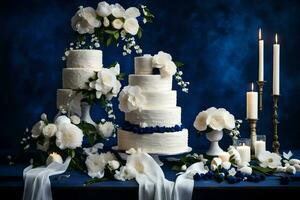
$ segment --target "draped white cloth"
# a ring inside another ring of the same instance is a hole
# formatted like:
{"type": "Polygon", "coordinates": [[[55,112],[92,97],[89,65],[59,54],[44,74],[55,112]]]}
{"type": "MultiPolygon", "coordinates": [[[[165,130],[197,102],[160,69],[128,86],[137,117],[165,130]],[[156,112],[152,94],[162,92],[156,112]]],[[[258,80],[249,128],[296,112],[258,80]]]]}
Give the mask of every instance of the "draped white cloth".
{"type": "Polygon", "coordinates": [[[23,200],[52,200],[51,185],[49,177],[53,175],[56,175],[64,173],[67,169],[72,158],[68,157],[65,162],[61,164],[62,163],[53,162],[47,166],[40,167],[34,168],[33,169],[31,165],[24,169],[23,174],[24,181],[25,183],[24,187],[23,200]]]}
{"type": "Polygon", "coordinates": [[[193,176],[197,173],[206,173],[203,163],[196,163],[190,166],[185,172],[180,174],[177,178],[175,183],[166,179],[162,170],[155,160],[151,156],[146,153],[138,151],[127,157],[127,161],[126,168],[134,174],[135,178],[139,185],[139,199],[142,200],[188,200],[192,198],[194,183],[193,176]]]}

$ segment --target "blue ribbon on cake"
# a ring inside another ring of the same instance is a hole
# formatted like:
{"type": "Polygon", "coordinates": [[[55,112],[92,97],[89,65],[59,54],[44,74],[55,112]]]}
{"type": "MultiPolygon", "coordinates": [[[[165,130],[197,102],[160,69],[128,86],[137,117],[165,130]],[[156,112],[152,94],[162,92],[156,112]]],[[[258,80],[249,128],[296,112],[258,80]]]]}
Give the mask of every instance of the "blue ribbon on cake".
{"type": "Polygon", "coordinates": [[[123,130],[128,131],[129,131],[140,134],[148,134],[157,133],[172,132],[176,132],[184,130],[182,125],[176,125],[172,127],[167,127],[163,126],[163,127],[158,126],[152,127],[145,127],[143,128],[138,125],[135,125],[128,122],[125,122],[124,126],[122,128],[123,130]]]}

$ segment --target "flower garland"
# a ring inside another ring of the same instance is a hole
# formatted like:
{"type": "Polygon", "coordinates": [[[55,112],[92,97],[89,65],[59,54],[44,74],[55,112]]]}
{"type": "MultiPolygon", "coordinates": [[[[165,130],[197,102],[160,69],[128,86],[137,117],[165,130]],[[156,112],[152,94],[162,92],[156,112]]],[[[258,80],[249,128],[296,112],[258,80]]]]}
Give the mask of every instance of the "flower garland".
{"type": "Polygon", "coordinates": [[[134,51],[138,54],[142,54],[142,48],[136,43],[136,38],[140,39],[142,36],[142,29],[139,24],[139,20],[143,22],[143,24],[152,23],[154,16],[148,8],[144,5],[140,5],[139,8],[135,7],[132,7],[125,9],[118,3],[109,5],[107,2],[103,1],[98,3],[96,10],[91,7],[86,7],[80,6],[79,9],[71,19],[71,25],[73,29],[77,34],[77,40],[70,43],[68,48],[65,51],[65,55],[61,58],[65,61],[69,50],[78,49],[99,49],[103,45],[109,46],[113,44],[119,46],[121,41],[123,44],[123,56],[130,54],[134,51]]]}

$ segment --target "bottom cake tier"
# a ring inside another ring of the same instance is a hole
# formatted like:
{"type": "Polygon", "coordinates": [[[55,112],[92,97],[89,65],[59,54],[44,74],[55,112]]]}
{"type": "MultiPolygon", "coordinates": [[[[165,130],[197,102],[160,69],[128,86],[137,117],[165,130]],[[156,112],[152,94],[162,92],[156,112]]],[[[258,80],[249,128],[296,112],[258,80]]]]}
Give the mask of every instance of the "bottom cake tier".
{"type": "Polygon", "coordinates": [[[120,129],[118,131],[118,150],[127,150],[131,148],[136,148],[134,149],[140,148],[144,151],[148,153],[157,154],[177,154],[186,152],[188,149],[188,130],[186,129],[176,132],[155,133],[149,134],[139,134],[129,131],[127,131],[120,129]]]}

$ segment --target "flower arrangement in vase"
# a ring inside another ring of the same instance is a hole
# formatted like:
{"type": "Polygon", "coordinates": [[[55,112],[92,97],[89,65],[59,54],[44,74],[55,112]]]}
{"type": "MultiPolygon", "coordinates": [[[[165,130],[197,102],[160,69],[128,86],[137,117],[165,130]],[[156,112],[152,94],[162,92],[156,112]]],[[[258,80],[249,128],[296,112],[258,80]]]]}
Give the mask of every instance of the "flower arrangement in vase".
{"type": "Polygon", "coordinates": [[[199,113],[196,118],[193,125],[200,133],[206,133],[207,140],[208,139],[211,143],[209,149],[206,153],[208,154],[206,155],[216,156],[223,152],[218,143],[221,140],[223,136],[223,132],[225,132],[229,134],[233,139],[238,138],[240,134],[238,130],[242,121],[240,120],[236,120],[234,116],[225,109],[223,108],[218,108],[212,107],[208,109],[199,113]]]}

